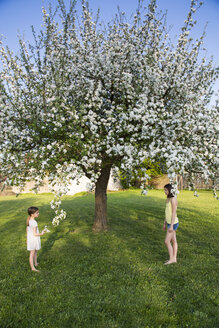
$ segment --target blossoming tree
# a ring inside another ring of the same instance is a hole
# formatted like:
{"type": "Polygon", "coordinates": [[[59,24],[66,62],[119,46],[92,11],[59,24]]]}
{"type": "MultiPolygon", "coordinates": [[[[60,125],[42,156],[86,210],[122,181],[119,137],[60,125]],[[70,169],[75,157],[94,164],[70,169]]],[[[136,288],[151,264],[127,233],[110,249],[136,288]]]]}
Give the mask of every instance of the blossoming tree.
{"type": "MultiPolygon", "coordinates": [[[[94,231],[107,230],[107,200],[106,191],[111,169],[118,168],[130,170],[147,158],[165,161],[168,173],[198,171],[204,172],[206,176],[213,176],[217,167],[218,106],[210,107],[212,88],[218,72],[213,66],[211,59],[207,61],[200,53],[204,35],[194,42],[190,37],[190,31],[194,25],[193,17],[201,2],[193,0],[177,42],[173,45],[169,39],[165,15],[157,11],[156,0],[150,0],[147,8],[143,8],[144,3],[140,0],[139,7],[129,24],[124,13],[118,12],[114,19],[106,25],[99,23],[98,17],[93,18],[86,2],[82,0],[82,16],[78,19],[75,1],[71,2],[70,9],[66,10],[63,0],[58,0],[58,7],[61,20],[50,10],[43,9],[43,27],[38,36],[33,28],[34,44],[29,44],[20,37],[20,51],[17,56],[1,42],[1,52],[2,68],[0,72],[0,175],[8,177],[6,182],[22,186],[29,180],[35,180],[36,190],[46,176],[55,190],[58,198],[64,192],[70,180],[84,175],[90,178],[95,187],[95,208],[94,231]]],[[[57,209],[54,223],[58,224],[65,215],[59,208],[60,203],[59,198],[51,205],[57,209]]]]}

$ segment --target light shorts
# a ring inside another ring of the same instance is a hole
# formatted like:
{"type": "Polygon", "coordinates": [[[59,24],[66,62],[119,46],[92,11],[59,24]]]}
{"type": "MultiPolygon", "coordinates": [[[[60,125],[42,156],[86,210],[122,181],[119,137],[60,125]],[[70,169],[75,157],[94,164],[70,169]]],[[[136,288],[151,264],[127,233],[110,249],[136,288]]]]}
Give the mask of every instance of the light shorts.
{"type": "MultiPolygon", "coordinates": [[[[177,223],[173,225],[173,230],[176,231],[179,225],[179,223],[177,223]]],[[[171,225],[172,224],[167,224],[167,229],[169,229],[171,225]]]]}

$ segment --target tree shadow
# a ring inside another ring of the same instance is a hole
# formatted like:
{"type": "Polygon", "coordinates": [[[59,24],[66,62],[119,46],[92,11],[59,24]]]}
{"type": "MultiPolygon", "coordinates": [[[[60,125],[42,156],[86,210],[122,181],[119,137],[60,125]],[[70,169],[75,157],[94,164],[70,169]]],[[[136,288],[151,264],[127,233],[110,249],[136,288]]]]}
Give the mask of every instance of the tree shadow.
{"type": "MultiPolygon", "coordinates": [[[[163,243],[165,235],[162,231],[163,217],[164,209],[163,200],[157,198],[155,202],[158,207],[153,204],[148,206],[147,201],[143,204],[135,204],[133,208],[129,208],[128,205],[123,207],[119,204],[112,204],[109,199],[108,206],[110,229],[108,234],[118,238],[118,249],[123,243],[123,249],[129,251],[124,253],[130,258],[130,264],[134,261],[140,264],[148,265],[149,268],[153,267],[155,270],[155,265],[158,265],[157,275],[169,285],[169,291],[170,303],[174,304],[175,308],[175,313],[179,313],[183,316],[182,304],[179,299],[180,295],[179,290],[185,287],[185,291],[183,295],[186,299],[187,288],[195,289],[195,285],[185,284],[185,279],[193,279],[193,275],[185,260],[185,267],[182,262],[186,258],[182,256],[184,252],[192,259],[194,255],[205,255],[206,250],[200,248],[200,245],[207,246],[203,242],[202,235],[197,236],[195,224],[193,221],[193,230],[189,226],[185,227],[181,221],[180,228],[177,234],[179,242],[182,261],[174,269],[174,266],[163,266],[163,260],[165,255],[167,258],[167,250],[163,243]],[[192,248],[188,249],[188,243],[191,243],[191,239],[193,244],[192,248]],[[142,251],[150,249],[150,253],[142,251]],[[145,234],[141,233],[145,230],[145,234]],[[199,250],[195,252],[196,248],[199,250]]],[[[198,210],[181,208],[178,212],[180,218],[181,211],[189,217],[200,217],[204,214],[198,210]]],[[[201,265],[196,261],[192,266],[194,271],[198,271],[201,265]]],[[[211,296],[209,295],[205,299],[203,306],[211,303],[211,296]]],[[[196,297],[193,297],[195,304],[193,311],[198,313],[198,302],[195,301],[196,297]]],[[[187,308],[189,319],[191,308],[191,303],[187,308]]],[[[207,274],[208,270],[207,265],[203,270],[203,274],[207,274]]],[[[197,322],[201,323],[201,318],[197,317],[197,322]]],[[[116,250],[111,247],[108,245],[112,252],[116,250]]],[[[207,243],[210,244],[210,239],[207,243]]],[[[202,292],[203,296],[205,291],[202,292]]]]}
{"type": "MultiPolygon", "coordinates": [[[[145,327],[145,321],[147,316],[147,322],[152,325],[154,321],[154,315],[156,314],[158,323],[162,324],[165,320],[160,312],[159,302],[162,301],[162,296],[158,297],[160,286],[156,286],[151,283],[152,277],[150,271],[146,270],[142,278],[142,272],[137,269],[128,258],[129,254],[119,253],[115,245],[111,244],[110,233],[96,234],[90,232],[87,236],[87,241],[83,243],[78,238],[77,233],[72,232],[64,236],[64,243],[60,240],[56,239],[58,242],[50,255],[50,262],[47,261],[42,268],[43,274],[43,278],[48,282],[48,277],[51,277],[50,286],[54,281],[53,269],[57,275],[56,278],[56,285],[59,291],[62,302],[65,306],[65,313],[59,327],[71,327],[72,323],[79,327],[131,327],[145,327]],[[142,309],[146,309],[144,315],[139,315],[142,309]],[[60,256],[56,256],[57,249],[60,256]],[[142,288],[142,279],[144,285],[142,288]],[[49,266],[49,269],[44,266],[49,266]],[[83,312],[81,308],[83,305],[83,312]]],[[[42,249],[42,259],[46,256],[46,252],[51,251],[50,246],[44,245],[42,249]]],[[[54,302],[54,317],[58,311],[57,304],[54,302]]]]}

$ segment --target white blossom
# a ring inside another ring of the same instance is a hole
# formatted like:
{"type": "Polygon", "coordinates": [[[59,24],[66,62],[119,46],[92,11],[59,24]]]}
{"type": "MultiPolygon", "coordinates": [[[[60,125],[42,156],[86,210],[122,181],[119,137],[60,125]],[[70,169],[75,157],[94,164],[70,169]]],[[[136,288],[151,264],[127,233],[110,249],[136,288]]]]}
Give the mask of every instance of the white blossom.
{"type": "Polygon", "coordinates": [[[214,68],[212,60],[200,59],[203,36],[197,41],[190,40],[190,31],[194,24],[193,14],[201,3],[191,0],[191,8],[175,46],[169,39],[168,30],[165,26],[165,18],[156,13],[155,2],[151,0],[147,10],[133,16],[133,20],[128,24],[123,14],[119,20],[115,18],[105,30],[94,20],[86,5],[82,5],[82,19],[77,23],[73,0],[69,15],[65,15],[63,7],[59,5],[59,11],[63,22],[55,21],[56,17],[43,9],[43,23],[40,41],[28,47],[24,40],[20,40],[20,54],[16,56],[0,42],[0,56],[2,63],[0,74],[0,174],[8,177],[8,181],[23,188],[27,181],[35,180],[35,192],[42,184],[46,176],[56,199],[51,205],[57,213],[52,223],[57,224],[67,215],[60,207],[60,199],[67,191],[69,182],[85,174],[95,185],[106,166],[115,167],[129,171],[143,162],[145,158],[164,161],[168,173],[174,181],[173,173],[200,171],[212,178],[218,168],[218,104],[211,106],[212,86],[218,76],[218,70],[214,68]]]}

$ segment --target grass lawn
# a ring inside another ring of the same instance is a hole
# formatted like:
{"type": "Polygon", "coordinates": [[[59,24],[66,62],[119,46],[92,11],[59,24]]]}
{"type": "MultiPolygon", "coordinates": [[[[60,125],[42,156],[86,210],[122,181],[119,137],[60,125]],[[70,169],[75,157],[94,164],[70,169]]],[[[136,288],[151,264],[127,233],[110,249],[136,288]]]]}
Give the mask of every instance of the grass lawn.
{"type": "Polygon", "coordinates": [[[67,219],[56,228],[51,225],[53,214],[49,204],[53,197],[49,194],[34,195],[30,194],[22,195],[17,198],[10,196],[0,198],[0,328],[34,328],[38,327],[53,328],[118,328],[181,327],[214,328],[219,327],[218,314],[218,263],[219,201],[214,199],[211,192],[201,190],[197,199],[191,191],[182,191],[178,197],[179,203],[178,214],[180,225],[177,234],[179,247],[177,264],[164,266],[163,262],[169,257],[164,242],[165,234],[162,230],[165,202],[164,191],[152,190],[147,197],[141,196],[139,190],[108,193],[108,207],[109,229],[108,233],[92,233],[92,226],[94,211],[94,194],[88,194],[76,197],[64,197],[63,206],[68,212],[67,219]],[[38,221],[40,231],[46,223],[51,232],[41,238],[42,248],[39,252],[40,273],[30,272],[28,260],[29,253],[26,249],[26,211],[29,206],[37,206],[41,209],[38,221]]]}

